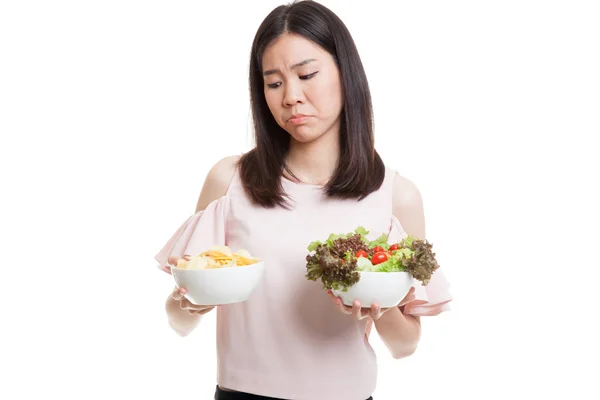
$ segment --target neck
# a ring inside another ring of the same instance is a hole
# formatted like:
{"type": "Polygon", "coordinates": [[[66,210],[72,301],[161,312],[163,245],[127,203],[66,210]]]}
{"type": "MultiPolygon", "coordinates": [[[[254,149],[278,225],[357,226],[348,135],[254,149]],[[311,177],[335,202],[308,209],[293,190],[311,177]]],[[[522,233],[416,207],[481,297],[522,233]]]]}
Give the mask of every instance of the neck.
{"type": "Polygon", "coordinates": [[[322,185],[328,181],[334,172],[338,162],[339,154],[339,134],[325,134],[315,141],[307,143],[303,143],[296,141],[292,138],[290,144],[289,151],[285,162],[291,171],[302,183],[322,185]]]}

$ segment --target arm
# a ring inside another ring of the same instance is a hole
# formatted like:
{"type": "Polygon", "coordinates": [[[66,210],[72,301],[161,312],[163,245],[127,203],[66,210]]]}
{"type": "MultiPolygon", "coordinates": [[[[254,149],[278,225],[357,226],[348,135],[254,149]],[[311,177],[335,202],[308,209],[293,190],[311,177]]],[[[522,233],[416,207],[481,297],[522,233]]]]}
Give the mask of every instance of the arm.
{"type": "MultiPolygon", "coordinates": [[[[235,172],[236,164],[239,158],[238,156],[231,156],[221,160],[214,165],[209,172],[206,178],[197,202],[196,212],[203,210],[213,201],[225,195],[235,172]]],[[[169,324],[179,335],[186,336],[194,330],[200,321],[202,315],[213,308],[207,309],[199,313],[191,313],[181,308],[181,301],[176,299],[170,294],[167,299],[165,304],[165,308],[169,324]]]]}
{"type": "MultiPolygon", "coordinates": [[[[393,357],[397,359],[409,356],[416,350],[420,337],[421,330],[420,317],[404,314],[401,307],[396,307],[384,313],[379,319],[374,322],[379,335],[390,351],[393,357]]],[[[422,198],[418,189],[413,182],[397,174],[395,179],[394,188],[393,214],[399,220],[406,232],[420,239],[425,239],[425,222],[422,198]]]]}

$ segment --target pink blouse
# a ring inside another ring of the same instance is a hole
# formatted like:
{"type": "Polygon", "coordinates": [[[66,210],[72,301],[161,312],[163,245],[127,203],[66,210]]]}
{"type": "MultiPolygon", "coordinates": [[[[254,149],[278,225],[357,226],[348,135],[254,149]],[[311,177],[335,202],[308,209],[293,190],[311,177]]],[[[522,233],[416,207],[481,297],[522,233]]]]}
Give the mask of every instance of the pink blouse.
{"type": "MultiPolygon", "coordinates": [[[[252,205],[243,190],[238,173],[234,175],[227,193],[185,221],[155,258],[163,270],[170,255],[180,257],[184,254],[198,254],[214,244],[225,244],[233,249],[244,248],[266,263],[263,280],[247,302],[217,307],[217,330],[218,384],[229,389],[271,397],[304,400],[326,398],[332,400],[365,400],[374,393],[377,376],[377,359],[368,339],[367,320],[358,321],[339,311],[319,283],[305,279],[307,247],[311,241],[325,239],[332,233],[347,233],[359,226],[365,227],[373,238],[387,232],[390,242],[397,242],[406,235],[398,219],[391,214],[395,171],[388,168],[383,186],[362,201],[326,199],[319,186],[295,183],[283,178],[284,188],[294,203],[292,210],[259,208],[252,205]]],[[[448,290],[449,284],[439,268],[425,287],[415,280],[415,299],[405,307],[404,312],[413,315],[436,315],[445,310],[452,298],[448,290]]]]}

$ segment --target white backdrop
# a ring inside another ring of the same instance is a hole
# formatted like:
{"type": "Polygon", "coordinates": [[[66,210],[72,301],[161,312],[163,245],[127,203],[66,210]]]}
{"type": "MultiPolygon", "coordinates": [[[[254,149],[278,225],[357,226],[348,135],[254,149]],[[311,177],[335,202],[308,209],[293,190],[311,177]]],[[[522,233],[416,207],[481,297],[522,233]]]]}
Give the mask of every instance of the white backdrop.
{"type": "MultiPolygon", "coordinates": [[[[182,339],[168,328],[163,302],[174,285],[169,276],[155,269],[154,254],[192,212],[207,170],[220,158],[250,149],[247,67],[251,41],[260,22],[279,0],[219,2],[97,1],[0,1],[0,110],[2,202],[1,239],[4,273],[0,283],[2,321],[0,398],[10,399],[117,399],[212,398],[215,382],[215,320],[212,312],[192,335],[182,339]]],[[[555,395],[584,399],[597,398],[597,326],[598,232],[598,146],[591,143],[600,133],[600,28],[597,1],[456,1],[380,2],[322,0],[346,22],[359,47],[372,89],[376,122],[376,144],[385,161],[417,184],[424,198],[429,238],[453,287],[452,312],[423,320],[423,337],[418,351],[408,359],[392,360],[375,333],[373,339],[381,371],[375,399],[529,399],[555,395]]]]}

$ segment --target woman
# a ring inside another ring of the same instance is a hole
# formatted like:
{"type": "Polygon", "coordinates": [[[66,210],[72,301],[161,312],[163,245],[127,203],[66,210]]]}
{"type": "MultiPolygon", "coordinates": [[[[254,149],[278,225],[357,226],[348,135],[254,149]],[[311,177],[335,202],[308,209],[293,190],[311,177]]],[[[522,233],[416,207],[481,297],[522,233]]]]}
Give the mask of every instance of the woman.
{"type": "MultiPolygon", "coordinates": [[[[377,372],[376,357],[368,341],[372,324],[395,358],[406,357],[414,352],[420,336],[420,316],[440,314],[451,299],[442,272],[437,270],[426,288],[416,284],[399,306],[384,310],[376,304],[345,306],[331,292],[325,293],[319,285],[306,279],[306,245],[312,241],[335,232],[349,232],[362,225],[374,234],[389,233],[391,240],[398,240],[408,233],[425,238],[423,208],[419,191],[412,182],[387,168],[374,149],[371,102],[367,80],[353,40],[343,23],[334,13],[316,2],[304,1],[276,8],[268,15],[259,28],[252,46],[250,70],[250,89],[256,141],[255,148],[240,157],[228,157],[218,162],[209,172],[198,201],[196,213],[186,221],[156,258],[165,271],[186,254],[197,254],[214,244],[226,244],[233,248],[244,248],[265,262],[264,280],[247,302],[217,307],[218,384],[215,399],[369,400],[375,388],[377,372]],[[202,232],[202,239],[188,242],[191,232],[202,232]]],[[[181,335],[188,335],[214,306],[195,306],[184,298],[185,288],[175,289],[165,304],[171,327],[181,335]]]]}

